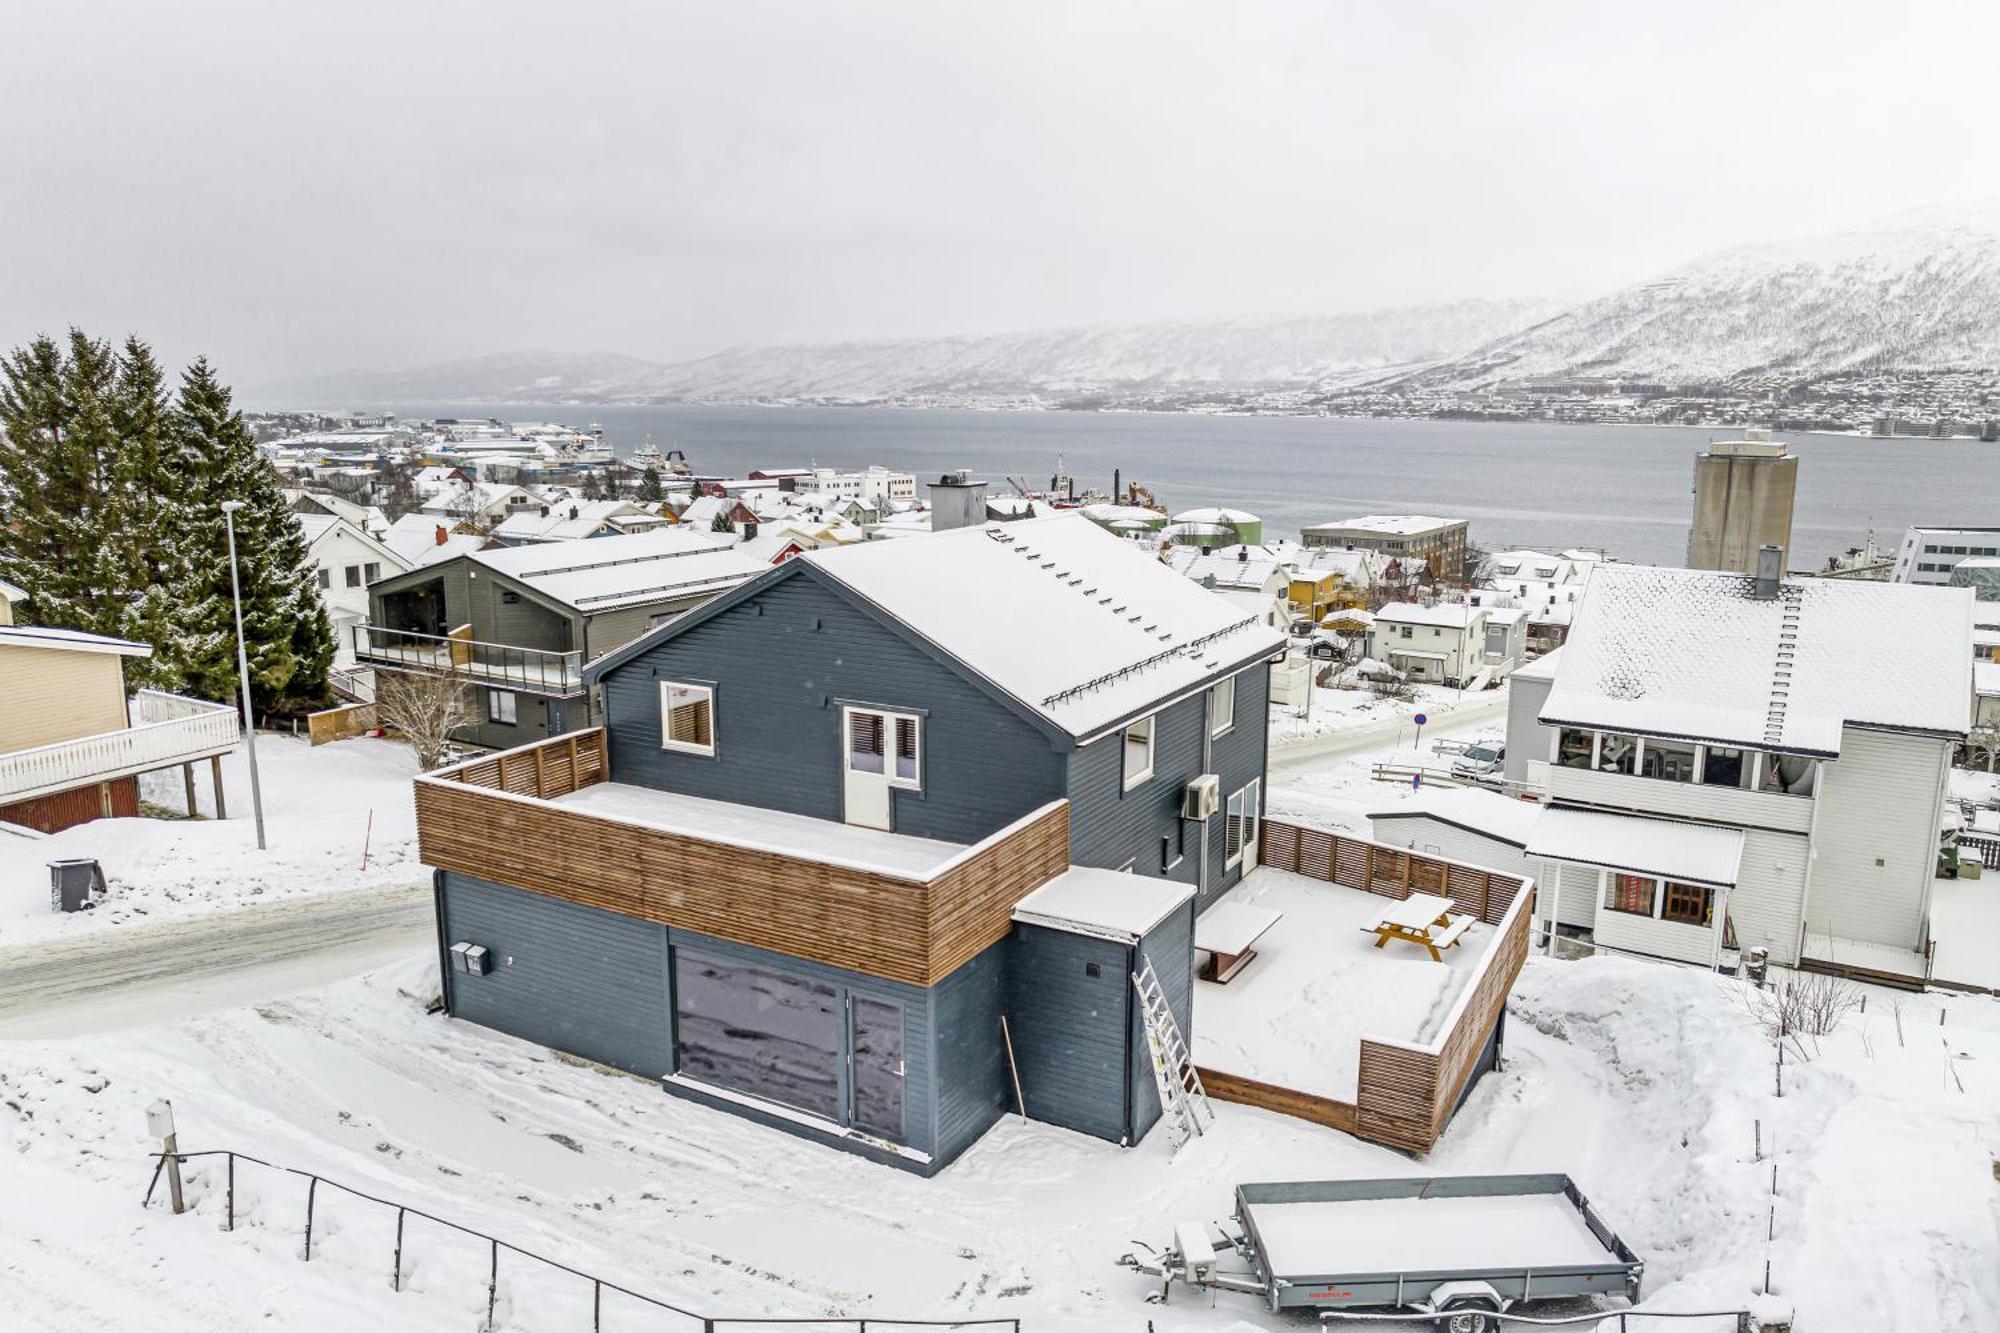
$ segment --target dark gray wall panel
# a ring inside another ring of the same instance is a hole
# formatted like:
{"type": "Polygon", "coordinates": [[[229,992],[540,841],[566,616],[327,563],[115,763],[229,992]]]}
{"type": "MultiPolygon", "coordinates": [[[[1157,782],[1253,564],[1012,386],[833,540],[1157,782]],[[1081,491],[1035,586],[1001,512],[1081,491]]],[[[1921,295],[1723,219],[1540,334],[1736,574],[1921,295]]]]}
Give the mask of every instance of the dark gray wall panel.
{"type": "Polygon", "coordinates": [[[1008,1010],[1024,1099],[1030,1117],[1116,1142],[1125,1138],[1129,1055],[1127,1047],[1130,949],[1115,942],[1016,923],[1009,963],[1008,1010]],[[1087,972],[1095,964],[1098,976],[1087,972]]]}
{"type": "Polygon", "coordinates": [[[493,955],[494,968],[487,976],[450,975],[449,995],[454,1016],[637,1074],[659,1077],[672,1067],[666,974],[666,930],[659,925],[448,872],[444,880],[442,933],[447,946],[462,940],[485,946],[493,955]]]}
{"type": "Polygon", "coordinates": [[[842,818],[841,712],[837,700],[923,712],[923,792],[894,791],[893,820],[897,832],[961,842],[975,842],[1063,793],[1063,763],[1041,733],[956,672],[808,573],[776,581],[766,590],[616,667],[604,680],[605,708],[611,723],[611,764],[614,780],[834,820],[842,818]],[[714,759],[661,750],[658,683],[662,678],[718,683],[714,759]]]}
{"type": "MultiPolygon", "coordinates": [[[[1203,772],[1203,739],[1206,722],[1206,695],[1198,694],[1169,706],[1156,716],[1153,777],[1128,791],[1123,789],[1122,733],[1113,733],[1071,752],[1068,765],[1071,815],[1071,859],[1075,864],[1117,869],[1131,862],[1136,872],[1194,884],[1199,864],[1200,825],[1179,818],[1185,785],[1203,772]],[[1179,865],[1167,868],[1173,857],[1180,857],[1179,865]]],[[[1219,829],[1219,817],[1210,823],[1219,829]]]]}
{"type": "MultiPolygon", "coordinates": [[[[1237,674],[1234,728],[1211,741],[1211,770],[1219,776],[1222,799],[1266,772],[1268,740],[1268,699],[1269,667],[1259,663],[1237,674]]],[[[1243,877],[1240,868],[1225,868],[1226,846],[1224,819],[1220,814],[1208,822],[1208,871],[1197,910],[1204,910],[1243,877]]],[[[1260,806],[1266,795],[1260,788],[1260,806]]]]}
{"type": "Polygon", "coordinates": [[[1005,1004],[1009,941],[1001,940],[933,988],[933,1066],[936,1070],[936,1156],[946,1163],[971,1145],[1002,1115],[1013,1109],[1012,1086],[1006,1066],[1000,1018],[1005,1004]]]}

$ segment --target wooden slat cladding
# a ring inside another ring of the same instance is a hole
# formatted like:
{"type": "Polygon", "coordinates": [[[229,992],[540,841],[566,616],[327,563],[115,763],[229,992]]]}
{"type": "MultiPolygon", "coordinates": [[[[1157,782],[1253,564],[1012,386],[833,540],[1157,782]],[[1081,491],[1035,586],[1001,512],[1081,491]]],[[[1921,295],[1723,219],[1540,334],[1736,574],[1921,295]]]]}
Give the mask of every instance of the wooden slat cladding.
{"type": "Polygon", "coordinates": [[[1487,924],[1498,924],[1524,881],[1516,876],[1282,821],[1264,822],[1259,859],[1265,865],[1399,900],[1419,892],[1450,897],[1457,909],[1487,924]]]}
{"type": "Polygon", "coordinates": [[[1202,1067],[1198,1070],[1208,1096],[1216,1100],[1254,1106],[1326,1126],[1347,1133],[1357,1132],[1356,1109],[1351,1103],[1262,1082],[1232,1073],[1202,1067]]]}
{"type": "Polygon", "coordinates": [[[1368,1040],[1362,1042],[1356,1100],[1356,1134],[1413,1153],[1427,1152],[1442,1133],[1505,1006],[1507,996],[1528,954],[1534,887],[1524,882],[1511,903],[1502,931],[1482,959],[1479,973],[1468,984],[1470,995],[1449,1031],[1426,1046],[1368,1040]]]}
{"type": "Polygon", "coordinates": [[[420,854],[426,864],[479,878],[888,979],[929,987],[1007,935],[1015,902],[1068,867],[1068,807],[1060,802],[1005,831],[928,882],[719,843],[537,801],[605,778],[602,731],[564,737],[443,771],[416,785],[420,854]],[[506,791],[525,800],[501,797],[502,759],[506,791]]]}

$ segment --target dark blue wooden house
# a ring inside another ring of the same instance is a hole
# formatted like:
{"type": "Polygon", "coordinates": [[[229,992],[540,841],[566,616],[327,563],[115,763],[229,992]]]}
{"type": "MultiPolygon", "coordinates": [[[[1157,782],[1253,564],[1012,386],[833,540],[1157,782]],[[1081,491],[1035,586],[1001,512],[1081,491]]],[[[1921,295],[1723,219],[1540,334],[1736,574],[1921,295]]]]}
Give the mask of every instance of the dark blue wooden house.
{"type": "Polygon", "coordinates": [[[424,859],[435,867],[447,1003],[452,1014],[660,1080],[669,1091],[918,1170],[941,1168],[1019,1101],[1030,1116],[1119,1142],[1136,1142],[1160,1115],[1131,977],[1150,962],[1185,1033],[1191,1023],[1192,919],[1255,862],[1265,760],[1266,665],[1284,643],[1253,617],[1081,518],[1061,516],[818,553],[790,561],[590,665],[585,676],[601,690],[605,725],[458,766],[418,781],[424,859]]]}

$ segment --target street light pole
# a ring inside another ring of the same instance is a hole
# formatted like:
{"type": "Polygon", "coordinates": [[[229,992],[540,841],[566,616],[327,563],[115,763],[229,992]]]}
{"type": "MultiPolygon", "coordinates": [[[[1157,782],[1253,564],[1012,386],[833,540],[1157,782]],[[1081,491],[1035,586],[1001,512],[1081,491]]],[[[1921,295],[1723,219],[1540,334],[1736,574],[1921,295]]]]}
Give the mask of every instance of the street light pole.
{"type": "Polygon", "coordinates": [[[233,522],[234,514],[243,507],[243,501],[224,501],[220,507],[225,517],[232,584],[232,596],[237,644],[241,710],[245,735],[257,845],[260,852],[266,849],[251,697],[250,679],[248,669],[233,522]]]}

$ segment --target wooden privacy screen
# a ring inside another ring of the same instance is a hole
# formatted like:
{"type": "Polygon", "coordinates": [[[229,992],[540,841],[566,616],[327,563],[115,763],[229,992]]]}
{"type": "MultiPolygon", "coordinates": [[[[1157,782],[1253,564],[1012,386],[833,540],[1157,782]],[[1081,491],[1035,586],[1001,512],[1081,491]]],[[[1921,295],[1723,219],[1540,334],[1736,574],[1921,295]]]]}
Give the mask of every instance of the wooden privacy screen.
{"type": "Polygon", "coordinates": [[[867,974],[923,986],[933,985],[1009,933],[1013,904],[1068,866],[1068,802],[1056,802],[998,832],[927,880],[844,866],[662,830],[550,803],[548,799],[608,779],[601,727],[472,761],[418,779],[416,793],[421,858],[428,865],[867,974]]]}
{"type": "MultiPolygon", "coordinates": [[[[1454,1010],[1448,1028],[1427,1044],[1362,1039],[1352,1130],[1359,1137],[1413,1153],[1427,1152],[1442,1134],[1505,1007],[1506,997],[1528,954],[1534,886],[1531,880],[1283,822],[1265,823],[1261,858],[1266,865],[1397,899],[1422,891],[1451,898],[1458,910],[1499,927],[1454,1010]]],[[[1272,1109],[1302,1114],[1269,1095],[1241,1097],[1272,1109]]],[[[1322,1114],[1305,1113],[1305,1118],[1331,1123],[1322,1114]]]]}

